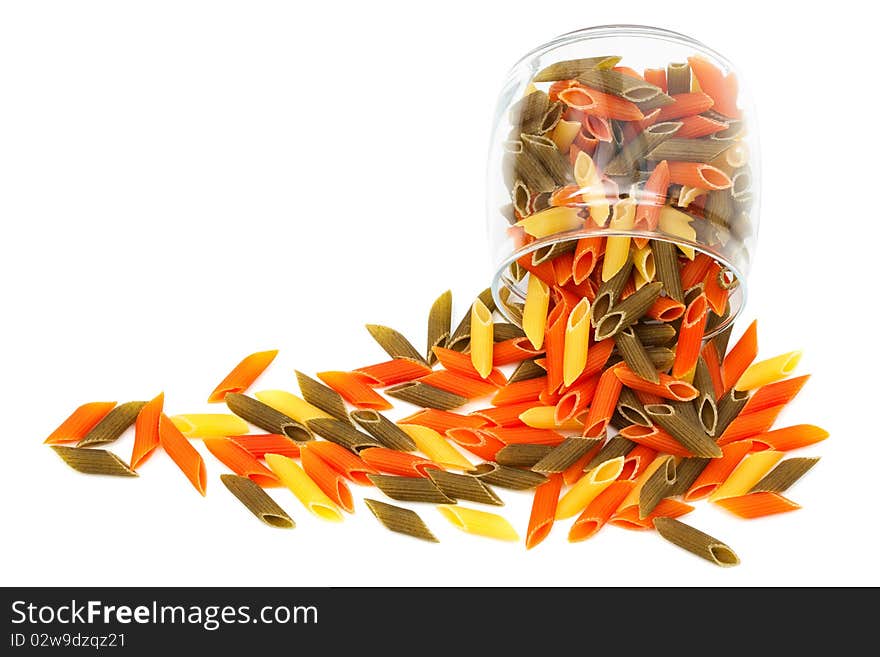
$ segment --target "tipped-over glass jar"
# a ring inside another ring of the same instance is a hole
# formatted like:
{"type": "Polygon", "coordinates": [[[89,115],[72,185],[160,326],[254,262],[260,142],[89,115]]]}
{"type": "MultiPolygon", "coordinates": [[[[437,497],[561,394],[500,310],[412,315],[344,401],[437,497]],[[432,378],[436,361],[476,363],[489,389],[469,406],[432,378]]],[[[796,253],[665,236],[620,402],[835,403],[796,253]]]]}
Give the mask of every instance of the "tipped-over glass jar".
{"type": "Polygon", "coordinates": [[[704,293],[709,306],[706,337],[724,330],[737,317],[745,302],[747,276],[757,233],[758,184],[757,145],[748,102],[730,63],[716,52],[687,36],[651,27],[621,25],[590,28],[566,34],[530,52],[515,65],[502,92],[496,114],[488,172],[488,222],[492,260],[495,267],[492,289],[496,305],[511,321],[521,325],[531,277],[540,278],[551,294],[594,300],[601,289],[614,288],[594,311],[593,323],[602,318],[595,316],[655,281],[660,290],[641,320],[674,322],[697,295],[704,293]]]}

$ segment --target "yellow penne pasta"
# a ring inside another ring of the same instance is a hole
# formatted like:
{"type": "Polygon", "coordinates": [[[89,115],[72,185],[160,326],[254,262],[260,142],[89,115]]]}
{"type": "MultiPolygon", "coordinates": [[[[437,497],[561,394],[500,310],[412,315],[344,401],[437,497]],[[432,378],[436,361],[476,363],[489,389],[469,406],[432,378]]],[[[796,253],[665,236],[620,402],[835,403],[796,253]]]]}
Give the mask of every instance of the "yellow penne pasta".
{"type": "Polygon", "coordinates": [[[590,206],[590,218],[599,226],[605,226],[608,219],[610,205],[607,200],[604,186],[599,176],[592,158],[586,153],[582,151],[577,156],[573,169],[574,180],[580,188],[583,201],[590,206]]]}
{"type": "Polygon", "coordinates": [[[638,506],[642,488],[643,488],[645,483],[651,476],[654,472],[666,463],[668,457],[665,455],[660,455],[655,458],[645,469],[639,476],[636,481],[635,485],[627,496],[623,501],[618,508],[623,509],[634,505],[638,506]]]}
{"type": "Polygon", "coordinates": [[[181,414],[170,418],[173,423],[182,434],[189,438],[201,438],[230,436],[247,434],[250,429],[248,423],[237,416],[230,414],[181,414]]]}
{"type": "Polygon", "coordinates": [[[509,541],[518,541],[519,538],[516,531],[505,518],[497,514],[464,507],[457,505],[438,505],[438,509],[447,520],[460,529],[466,532],[486,537],[509,541]]]}
{"type": "Polygon", "coordinates": [[[474,303],[471,310],[470,356],[472,364],[482,378],[488,377],[493,368],[493,347],[494,343],[492,314],[481,300],[477,299],[474,303]]]}
{"type": "Polygon", "coordinates": [[[559,501],[556,512],[556,519],[564,519],[572,517],[580,512],[601,493],[616,480],[623,470],[624,457],[620,456],[605,462],[594,468],[580,479],[559,501]]]}
{"type": "Polygon", "coordinates": [[[265,390],[254,393],[255,397],[260,401],[276,410],[301,423],[305,423],[312,419],[331,418],[330,415],[310,404],[299,397],[289,392],[280,390],[265,390]]]}
{"type": "Polygon", "coordinates": [[[569,316],[565,331],[563,361],[563,378],[565,386],[570,386],[580,375],[583,371],[587,361],[588,353],[591,307],[589,299],[585,297],[576,304],[569,316]]]}
{"type": "MultiPolygon", "coordinates": [[[[628,235],[615,235],[607,237],[602,272],[602,280],[607,281],[615,275],[624,265],[628,258],[631,239],[628,235]]],[[[632,230],[635,220],[636,201],[631,197],[617,202],[614,207],[612,217],[609,223],[609,230],[627,231],[632,230]]]]}
{"type": "Polygon", "coordinates": [[[343,520],[343,515],[334,503],[294,460],[288,457],[276,454],[266,454],[265,459],[268,466],[278,478],[282,485],[288,488],[309,511],[318,517],[328,521],[339,522],[343,520]]]}
{"type": "Polygon", "coordinates": [[[549,288],[541,279],[534,275],[530,275],[527,290],[526,298],[523,310],[522,327],[524,332],[535,349],[540,349],[543,344],[547,314],[549,306],[549,288]]]}
{"type": "Polygon", "coordinates": [[[698,197],[708,192],[708,190],[696,187],[685,185],[683,185],[680,192],[677,205],[680,207],[687,207],[698,197]]]}
{"type": "Polygon", "coordinates": [[[709,501],[716,501],[745,495],[784,457],[784,453],[780,451],[766,450],[747,455],[737,466],[729,476],[709,497],[709,501]]]}
{"type": "Polygon", "coordinates": [[[753,390],[768,384],[784,379],[794,371],[798,364],[802,355],[802,351],[793,351],[776,357],[755,363],[749,366],[734,386],[737,391],[744,391],[753,390]]]}
{"type": "Polygon", "coordinates": [[[409,424],[399,424],[400,428],[413,440],[418,450],[435,463],[448,468],[470,470],[474,465],[440,434],[433,429],[419,425],[409,424]]]}
{"type": "Polygon", "coordinates": [[[560,120],[548,137],[555,143],[560,152],[567,154],[571,145],[574,141],[582,127],[581,122],[573,121],[560,120]]]}
{"type": "Polygon", "coordinates": [[[653,253],[649,244],[637,249],[633,253],[633,262],[635,270],[635,274],[634,278],[636,289],[639,289],[649,282],[653,281],[656,275],[656,267],[653,253]]]}
{"type": "Polygon", "coordinates": [[[522,227],[525,232],[533,237],[540,238],[578,229],[584,224],[578,213],[579,207],[552,207],[545,209],[517,222],[517,226],[522,227]]]}
{"type": "Polygon", "coordinates": [[[536,406],[526,410],[518,416],[521,422],[527,426],[540,429],[549,429],[561,431],[581,431],[583,428],[583,423],[573,418],[565,421],[561,424],[557,424],[555,420],[555,406],[536,406]]]}
{"type": "MultiPolygon", "coordinates": [[[[695,241],[696,237],[696,231],[690,224],[693,218],[689,215],[668,205],[664,205],[660,211],[659,224],[660,230],[670,235],[681,238],[688,241],[695,241]]],[[[679,248],[684,255],[693,261],[694,256],[694,252],[693,248],[679,245],[679,248]]]]}

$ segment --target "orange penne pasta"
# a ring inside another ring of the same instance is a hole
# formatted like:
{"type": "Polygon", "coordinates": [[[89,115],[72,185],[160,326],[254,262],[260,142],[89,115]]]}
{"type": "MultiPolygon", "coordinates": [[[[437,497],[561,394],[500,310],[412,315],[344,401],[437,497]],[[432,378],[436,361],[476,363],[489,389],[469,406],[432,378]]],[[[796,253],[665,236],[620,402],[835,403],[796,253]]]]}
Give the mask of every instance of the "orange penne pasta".
{"type": "Polygon", "coordinates": [[[458,445],[486,461],[493,461],[498,451],[506,445],[503,442],[485,432],[483,429],[457,428],[448,430],[446,435],[458,445]]]}
{"type": "Polygon", "coordinates": [[[116,406],[116,402],[90,402],[80,406],[57,427],[45,440],[44,444],[56,444],[79,441],[83,438],[116,406]]]}
{"type": "Polygon", "coordinates": [[[631,480],[635,481],[655,459],[658,452],[646,445],[636,445],[624,458],[623,468],[617,480],[631,480]]]}
{"type": "Polygon", "coordinates": [[[568,87],[558,92],[558,99],[570,107],[582,111],[587,114],[625,121],[640,120],[644,118],[643,114],[635,104],[620,97],[604,93],[577,83],[573,83],[568,87]]]}
{"type": "Polygon", "coordinates": [[[135,470],[148,459],[159,444],[159,418],[163,411],[164,399],[165,394],[161,393],[141,408],[135,422],[135,436],[130,463],[131,470],[135,470]]]}
{"type": "Polygon", "coordinates": [[[688,261],[681,270],[680,274],[682,289],[687,290],[693,287],[704,280],[713,262],[711,257],[703,253],[697,253],[693,260],[688,261]]]}
{"type": "Polygon", "coordinates": [[[615,513],[610,520],[610,524],[632,530],[642,530],[653,529],[653,519],[663,517],[676,518],[684,515],[692,511],[695,507],[671,498],[667,498],[662,500],[646,518],[640,518],[638,505],[632,505],[615,513]]]}
{"type": "Polygon", "coordinates": [[[724,445],[735,441],[753,437],[768,432],[785,405],[779,405],[751,413],[738,415],[728,426],[717,441],[719,445],[724,445]]]}
{"type": "Polygon", "coordinates": [[[423,409],[398,421],[398,424],[414,424],[430,428],[442,434],[453,428],[479,428],[489,423],[485,418],[473,415],[463,415],[452,412],[435,409],[423,409]]]}
{"type": "Polygon", "coordinates": [[[539,405],[537,401],[528,401],[520,403],[482,409],[471,412],[468,417],[483,420],[482,424],[473,428],[479,428],[483,426],[523,426],[519,416],[527,410],[539,405]]]}
{"type": "Polygon", "coordinates": [[[576,418],[587,410],[587,408],[592,402],[596,392],[600,377],[597,373],[585,380],[570,387],[560,398],[555,405],[554,419],[558,425],[576,418]]]}
{"type": "Polygon", "coordinates": [[[163,412],[159,420],[159,433],[160,443],[165,452],[170,456],[200,494],[204,496],[206,492],[207,474],[204,462],[201,456],[189,441],[163,412]]]}
{"type": "Polygon", "coordinates": [[[593,500],[589,504],[575,521],[569,532],[568,539],[572,542],[582,541],[592,537],[605,525],[635,485],[634,481],[618,481],[614,482],[593,500]]]}
{"type": "Polygon", "coordinates": [[[555,274],[555,282],[557,286],[564,286],[572,279],[573,273],[572,268],[574,257],[574,252],[560,254],[552,260],[555,274]]]}
{"type": "Polygon", "coordinates": [[[552,192],[549,201],[549,205],[555,207],[563,207],[576,204],[580,201],[581,197],[580,187],[574,184],[570,184],[558,188],[552,192]]]}
{"type": "Polygon", "coordinates": [[[529,359],[544,353],[543,349],[537,350],[533,348],[528,338],[521,337],[495,343],[493,350],[493,366],[498,367],[514,363],[529,359]]]}
{"type": "Polygon", "coordinates": [[[382,387],[386,387],[414,380],[420,377],[431,373],[432,369],[426,365],[417,361],[406,358],[399,358],[359,368],[352,372],[366,378],[367,385],[382,387]]]}
{"type": "Polygon", "coordinates": [[[358,454],[363,461],[380,472],[403,476],[409,476],[428,477],[427,469],[443,470],[441,466],[423,457],[382,447],[371,447],[361,450],[358,454]]]}
{"type": "Polygon", "coordinates": [[[659,296],[647,311],[646,316],[664,322],[671,322],[680,318],[685,312],[685,305],[669,297],[659,296]]]}
{"type": "Polygon", "coordinates": [[[538,377],[536,378],[510,383],[499,389],[492,399],[492,403],[497,406],[509,404],[517,404],[530,401],[537,401],[541,393],[546,387],[547,377],[538,377]]]}
{"type": "Polygon", "coordinates": [[[693,115],[677,118],[683,124],[675,134],[675,138],[700,138],[710,135],[727,128],[728,124],[724,122],[715,120],[701,115],[693,115]]]}
{"type": "Polygon", "coordinates": [[[693,385],[685,381],[681,381],[663,373],[658,373],[660,384],[655,384],[642,378],[636,374],[625,364],[620,364],[612,369],[620,381],[625,385],[637,391],[642,391],[666,399],[671,399],[679,401],[689,401],[695,399],[699,393],[693,385]]]}
{"type": "Polygon", "coordinates": [[[746,331],[723,359],[722,364],[722,373],[724,384],[724,392],[728,392],[733,387],[757,356],[758,350],[757,327],[756,319],[749,326],[746,331]]]}
{"type": "Polygon", "coordinates": [[[273,472],[259,462],[253,455],[232,439],[224,437],[218,438],[204,438],[203,442],[207,449],[220,461],[238,475],[249,478],[261,487],[275,487],[280,485],[278,478],[273,472]]]}
{"type": "Polygon", "coordinates": [[[556,431],[548,429],[538,429],[526,426],[518,427],[487,427],[481,430],[504,444],[525,444],[558,445],[564,440],[564,436],[556,431]]]}
{"type": "Polygon", "coordinates": [[[557,506],[563,482],[562,476],[558,474],[551,474],[547,481],[539,485],[535,490],[525,543],[527,549],[533,548],[545,539],[551,530],[555,519],[557,506]]]}
{"type": "Polygon", "coordinates": [[[352,495],[340,472],[330,466],[318,455],[312,452],[305,443],[301,449],[301,461],[303,469],[310,479],[336,504],[344,510],[350,513],[354,513],[354,505],[352,495]]]}
{"type": "Polygon", "coordinates": [[[583,120],[583,132],[590,135],[598,141],[610,142],[614,139],[610,123],[606,118],[590,114],[586,114],[583,120]]]}
{"type": "Polygon", "coordinates": [[[586,474],[585,469],[588,465],[601,449],[603,443],[599,441],[596,446],[570,466],[564,470],[562,474],[564,484],[568,486],[574,485],[578,481],[586,474]]]}
{"type": "Polygon", "coordinates": [[[587,359],[584,369],[581,375],[570,387],[571,388],[583,382],[587,379],[598,373],[602,372],[614,348],[614,338],[610,338],[597,342],[591,342],[589,347],[587,359]]]}
{"type": "Polygon", "coordinates": [[[665,68],[649,68],[644,70],[644,75],[643,80],[660,88],[663,93],[667,93],[667,76],[665,68]]]}
{"type": "Polygon", "coordinates": [[[555,280],[555,272],[551,261],[547,260],[538,265],[532,264],[532,255],[526,255],[521,257],[517,261],[520,266],[549,286],[552,286],[555,280]]]}
{"type": "Polygon", "coordinates": [[[471,400],[485,397],[495,394],[499,389],[497,385],[486,380],[477,379],[448,370],[438,370],[418,380],[432,386],[461,396],[471,400]]]}
{"type": "Polygon", "coordinates": [[[711,190],[719,190],[728,189],[732,183],[730,177],[722,170],[709,164],[697,162],[671,161],[668,163],[670,183],[691,186],[711,190]]]}
{"type": "Polygon", "coordinates": [[[721,316],[723,315],[729,298],[729,291],[721,286],[720,279],[723,270],[717,262],[713,262],[704,280],[704,292],[711,307],[715,314],[721,316]]]}
{"type": "Polygon", "coordinates": [[[623,384],[616,374],[619,365],[605,370],[599,378],[595,393],[584,423],[584,436],[596,438],[601,435],[606,429],[614,413],[623,384]]]}
{"type": "Polygon", "coordinates": [[[788,451],[814,444],[826,439],[829,435],[825,430],[813,425],[801,424],[756,434],[752,438],[753,443],[763,449],[771,449],[777,451],[788,451]]]}
{"type": "MultiPolygon", "coordinates": [[[[497,369],[493,369],[489,375],[484,380],[474,367],[469,355],[449,349],[434,346],[433,351],[441,365],[447,370],[454,373],[477,379],[484,382],[488,381],[492,383],[496,386],[502,386],[506,384],[507,380],[503,373],[497,369]]],[[[425,374],[431,374],[430,370],[425,374]]]]}
{"type": "Polygon", "coordinates": [[[752,443],[749,439],[737,442],[733,442],[722,447],[722,457],[710,460],[705,468],[696,479],[682,498],[687,502],[698,500],[710,496],[725,481],[743,459],[752,449],[752,443]]]}
{"type": "Polygon", "coordinates": [[[320,457],[328,465],[353,482],[367,486],[373,486],[367,475],[376,474],[377,470],[365,462],[361,458],[350,451],[335,443],[327,441],[310,441],[308,447],[309,452],[320,457]]]}
{"type": "Polygon", "coordinates": [[[363,409],[384,410],[394,408],[391,404],[368,385],[357,375],[350,372],[336,371],[317,372],[317,377],[341,396],[347,401],[357,407],[363,409]]]}
{"type": "Polygon", "coordinates": [[[620,430],[620,435],[632,441],[656,451],[669,454],[676,456],[689,456],[693,455],[676,440],[659,426],[646,427],[638,425],[630,425],[620,430]]]}
{"type": "Polygon", "coordinates": [[[572,279],[575,284],[579,285],[589,278],[590,275],[594,270],[599,259],[604,252],[605,239],[600,237],[594,237],[592,238],[582,238],[579,240],[575,250],[572,262],[572,279]]]}
{"type": "Polygon", "coordinates": [[[254,458],[259,459],[263,458],[267,453],[273,453],[292,458],[297,458],[300,454],[300,450],[296,442],[286,436],[278,434],[252,434],[250,435],[242,435],[229,437],[235,442],[251,454],[254,458]]]}
{"type": "Polygon", "coordinates": [[[775,406],[783,406],[789,403],[799,392],[811,375],[805,375],[772,383],[758,389],[746,404],[741,413],[746,414],[757,412],[775,406]]]}
{"type": "Polygon", "coordinates": [[[715,503],[741,518],[750,519],[792,511],[801,508],[798,504],[777,493],[769,492],[758,492],[736,497],[728,498],[716,501],[715,503]]]}
{"type": "Polygon", "coordinates": [[[713,100],[708,94],[700,92],[689,92],[685,93],[672,95],[673,102],[661,107],[657,122],[676,120],[686,117],[702,114],[713,106],[713,100]]]}
{"type": "Polygon", "coordinates": [[[647,180],[636,210],[634,229],[639,230],[652,231],[656,229],[659,222],[660,208],[665,204],[669,185],[669,170],[667,161],[663,160],[654,169],[647,180]]]}
{"type": "Polygon", "coordinates": [[[217,386],[208,398],[209,403],[223,402],[227,393],[243,393],[251,386],[275,358],[278,353],[277,349],[250,354],[235,366],[217,386]]]}
{"type": "Polygon", "coordinates": [[[692,73],[696,78],[702,91],[713,100],[712,108],[728,117],[737,118],[742,114],[735,104],[738,94],[738,86],[735,74],[731,72],[725,76],[714,64],[699,56],[691,56],[688,60],[692,73]]]}
{"type": "Polygon", "coordinates": [[[700,294],[689,304],[682,320],[679,333],[672,370],[672,376],[679,379],[691,376],[699,358],[708,315],[709,305],[705,294],[700,294]]]}
{"type": "Polygon", "coordinates": [[[547,373],[546,390],[551,393],[559,390],[563,385],[564,347],[566,327],[570,310],[564,301],[560,301],[553,307],[548,316],[544,339],[545,357],[545,366],[547,373]]]}
{"type": "Polygon", "coordinates": [[[720,358],[718,352],[713,343],[710,341],[704,345],[701,353],[704,361],[707,367],[712,381],[713,389],[716,399],[722,397],[724,393],[724,386],[720,358]]]}

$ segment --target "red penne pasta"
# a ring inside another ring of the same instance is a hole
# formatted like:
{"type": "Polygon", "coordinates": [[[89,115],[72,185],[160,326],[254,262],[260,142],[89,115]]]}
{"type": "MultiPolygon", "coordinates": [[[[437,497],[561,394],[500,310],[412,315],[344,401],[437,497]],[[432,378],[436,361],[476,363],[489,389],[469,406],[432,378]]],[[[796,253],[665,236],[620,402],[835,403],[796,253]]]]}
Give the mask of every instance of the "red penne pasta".
{"type": "Polygon", "coordinates": [[[574,253],[570,252],[561,254],[552,260],[555,274],[555,282],[557,286],[564,286],[572,279],[573,273],[572,269],[573,267],[574,253]]]}
{"type": "Polygon", "coordinates": [[[548,393],[553,393],[559,390],[563,385],[563,368],[565,333],[568,319],[570,312],[570,308],[563,300],[556,303],[547,318],[547,326],[544,337],[545,359],[545,366],[547,373],[546,389],[548,393]]]}
{"type": "Polygon", "coordinates": [[[505,444],[482,429],[456,428],[448,431],[446,435],[454,442],[471,453],[486,461],[494,461],[496,453],[505,446],[505,444]]]}
{"type": "Polygon", "coordinates": [[[554,419],[558,425],[575,418],[584,413],[592,402],[596,392],[600,377],[597,373],[587,379],[570,387],[561,397],[555,406],[554,419]]]}
{"type": "Polygon", "coordinates": [[[685,93],[672,95],[673,102],[661,107],[658,121],[668,121],[680,119],[684,117],[693,116],[705,112],[713,106],[713,100],[708,94],[700,92],[689,92],[685,93]]]}
{"type": "Polygon", "coordinates": [[[164,399],[164,394],[160,393],[152,400],[142,407],[135,421],[135,436],[130,463],[131,470],[135,470],[148,459],[159,445],[159,419],[163,411],[164,399]]]}
{"type": "Polygon", "coordinates": [[[702,189],[715,190],[728,189],[732,183],[730,177],[722,170],[709,164],[697,162],[671,161],[668,163],[669,169],[669,177],[670,183],[698,187],[702,189]]]}
{"type": "Polygon", "coordinates": [[[583,131],[589,134],[598,141],[610,142],[614,139],[610,123],[607,118],[590,114],[586,114],[583,121],[583,131]]]}
{"type": "Polygon", "coordinates": [[[264,458],[265,454],[277,454],[291,458],[297,458],[301,454],[297,443],[286,436],[278,434],[252,434],[248,435],[230,436],[229,438],[235,442],[249,453],[256,459],[264,458]]]}
{"type": "Polygon", "coordinates": [[[662,500],[646,518],[640,518],[638,505],[632,505],[615,513],[610,520],[610,524],[630,530],[644,530],[653,529],[653,520],[660,517],[675,518],[680,517],[692,511],[694,507],[683,502],[671,498],[667,498],[662,500]]]}
{"type": "Polygon", "coordinates": [[[753,443],[763,449],[770,449],[778,451],[788,451],[811,445],[826,439],[830,435],[825,430],[813,425],[802,424],[778,429],[758,434],[752,437],[753,443]]]}
{"type": "Polygon", "coordinates": [[[644,119],[644,115],[635,104],[620,97],[604,93],[574,82],[569,87],[558,92],[558,99],[568,106],[586,113],[607,118],[628,121],[644,119]]]}
{"type": "Polygon", "coordinates": [[[278,352],[277,350],[270,350],[251,354],[245,358],[237,365],[229,373],[217,386],[208,398],[209,403],[223,402],[227,393],[243,393],[251,386],[275,358],[278,352]]]}
{"type": "Polygon", "coordinates": [[[483,431],[504,444],[529,444],[550,445],[554,446],[559,444],[566,438],[561,434],[551,429],[538,429],[526,426],[518,427],[486,427],[483,431]]]}
{"type": "Polygon", "coordinates": [[[649,68],[644,70],[644,80],[649,83],[659,87],[663,93],[667,93],[667,76],[665,68],[649,68]]]}
{"type": "Polygon", "coordinates": [[[206,494],[207,474],[204,462],[201,456],[198,452],[183,435],[169,418],[163,412],[159,420],[159,432],[160,444],[165,452],[170,456],[200,494],[204,496],[206,494]]]}
{"type": "Polygon", "coordinates": [[[366,475],[370,474],[376,474],[377,470],[365,462],[357,455],[337,444],[327,441],[310,441],[308,446],[309,452],[320,457],[328,465],[353,482],[367,486],[374,485],[366,475]]]}
{"type": "Polygon", "coordinates": [[[280,485],[278,478],[273,472],[263,465],[251,454],[234,440],[224,437],[218,438],[204,438],[203,442],[206,448],[222,463],[238,475],[249,478],[261,487],[275,487],[280,485]]]}
{"type": "Polygon", "coordinates": [[[506,384],[507,380],[503,373],[497,369],[493,369],[485,379],[480,375],[474,367],[469,354],[463,353],[440,347],[434,347],[433,350],[440,364],[447,370],[454,373],[489,382],[497,386],[502,386],[506,384]]]}
{"type": "Polygon", "coordinates": [[[562,486],[562,476],[558,474],[551,474],[547,481],[538,486],[535,490],[525,542],[527,550],[533,548],[545,539],[550,532],[555,520],[556,510],[562,486]]]}
{"type": "Polygon", "coordinates": [[[752,442],[747,440],[727,444],[722,447],[722,457],[709,460],[707,465],[682,498],[687,502],[695,501],[709,496],[727,479],[741,461],[752,450],[752,442]]]}
{"type": "Polygon", "coordinates": [[[620,435],[634,442],[657,451],[677,456],[691,456],[692,454],[670,435],[658,426],[646,427],[638,425],[630,425],[620,430],[620,435]]]}
{"type": "Polygon", "coordinates": [[[318,455],[312,452],[306,444],[301,447],[301,461],[303,469],[308,477],[338,506],[349,513],[354,513],[354,505],[351,492],[342,475],[328,464],[318,455]]]}
{"type": "Polygon", "coordinates": [[[406,358],[395,359],[355,369],[354,373],[366,377],[367,386],[387,387],[401,383],[412,381],[431,372],[431,368],[419,362],[406,358]]]}
{"type": "Polygon", "coordinates": [[[572,165],[573,165],[577,158],[577,154],[580,152],[584,152],[590,155],[594,153],[597,147],[599,140],[581,130],[576,136],[574,141],[570,149],[570,157],[572,165]]]}
{"type": "Polygon", "coordinates": [[[385,410],[393,408],[392,404],[369,386],[365,384],[361,378],[350,372],[334,371],[317,372],[317,377],[351,404],[362,409],[385,410]]]}
{"type": "Polygon", "coordinates": [[[592,537],[606,524],[636,484],[632,481],[623,481],[617,480],[592,500],[576,520],[569,531],[568,539],[572,542],[582,541],[592,537]]]}
{"type": "Polygon", "coordinates": [[[438,370],[418,380],[421,382],[442,390],[448,391],[471,400],[480,399],[495,394],[499,390],[498,386],[486,380],[477,379],[447,370],[438,370]]]}
{"type": "Polygon", "coordinates": [[[492,400],[492,403],[497,406],[509,404],[517,404],[530,401],[537,401],[541,393],[546,387],[547,377],[537,377],[537,378],[509,383],[497,391],[492,400]]]}
{"type": "Polygon", "coordinates": [[[584,436],[593,438],[598,437],[605,431],[614,413],[623,384],[616,373],[619,366],[615,366],[604,371],[599,378],[595,393],[584,423],[584,436]]]}
{"type": "Polygon", "coordinates": [[[735,104],[738,94],[738,86],[736,77],[734,73],[724,74],[714,65],[700,56],[693,56],[687,58],[692,72],[699,84],[701,90],[713,100],[712,108],[727,117],[737,118],[742,114],[735,104]]]}
{"type": "Polygon", "coordinates": [[[724,386],[720,358],[714,344],[710,341],[705,344],[701,350],[702,356],[707,367],[712,381],[713,389],[716,399],[722,397],[724,393],[724,386]]]}
{"type": "Polygon", "coordinates": [[[784,406],[780,405],[745,415],[741,413],[731,422],[717,441],[720,446],[736,441],[757,436],[769,431],[784,406]]]}
{"type": "Polygon", "coordinates": [[[493,366],[498,367],[514,363],[533,358],[543,353],[543,350],[535,350],[531,345],[528,338],[521,337],[495,343],[493,350],[493,366]]]}
{"type": "Polygon", "coordinates": [[[758,350],[757,327],[756,319],[749,326],[745,332],[729,352],[723,359],[722,366],[722,372],[725,393],[729,391],[736,383],[745,371],[752,363],[757,356],[758,350]]]}
{"type": "Polygon", "coordinates": [[[665,204],[669,185],[669,170],[667,161],[663,160],[654,169],[647,180],[636,210],[634,229],[639,230],[652,231],[656,229],[659,222],[660,209],[665,204]]]}
{"type": "Polygon", "coordinates": [[[664,322],[671,322],[680,318],[685,312],[685,305],[669,297],[659,296],[647,311],[646,316],[664,322]]]}
{"type": "Polygon", "coordinates": [[[724,314],[729,295],[729,290],[722,287],[720,283],[720,277],[723,271],[717,262],[713,262],[704,280],[704,292],[711,307],[715,314],[720,316],[724,314]]]}
{"type": "Polygon", "coordinates": [[[681,322],[672,370],[672,376],[679,379],[691,376],[699,358],[708,317],[709,305],[705,294],[700,294],[689,304],[681,322]]]}
{"type": "Polygon", "coordinates": [[[580,238],[576,247],[572,263],[572,279],[575,284],[579,285],[588,279],[595,268],[596,264],[604,251],[605,240],[600,237],[594,237],[592,238],[580,238]]]}
{"type": "Polygon", "coordinates": [[[683,124],[675,134],[675,138],[698,138],[705,137],[727,128],[728,124],[724,122],[715,120],[701,115],[693,115],[676,119],[683,124]]]}
{"type": "MultiPolygon", "coordinates": [[[[559,93],[570,87],[573,81],[571,80],[562,80],[553,82],[548,89],[547,93],[551,102],[557,102],[559,93]]],[[[564,111],[567,113],[563,116],[568,120],[576,120],[568,113],[573,111],[579,114],[583,114],[570,107],[564,111]]]]}
{"type": "Polygon", "coordinates": [[[573,384],[571,388],[588,379],[594,375],[602,372],[614,348],[614,338],[608,338],[598,342],[590,342],[587,359],[583,372],[573,384]]]}
{"type": "Polygon", "coordinates": [[[621,364],[613,368],[617,378],[625,385],[637,391],[643,391],[660,397],[664,399],[671,399],[679,401],[689,401],[695,399],[699,393],[693,385],[685,381],[681,381],[663,373],[658,373],[660,384],[655,384],[642,378],[636,374],[625,364],[621,364]]]}
{"type": "Polygon", "coordinates": [[[645,445],[636,445],[624,458],[624,463],[620,474],[617,480],[631,480],[635,481],[641,474],[652,462],[656,458],[657,452],[653,449],[645,445]]]}
{"type": "Polygon", "coordinates": [[[687,261],[680,273],[682,289],[687,290],[693,287],[704,280],[713,262],[711,257],[703,253],[697,253],[693,260],[687,261]]]}
{"type": "Polygon", "coordinates": [[[748,414],[763,410],[770,407],[787,405],[799,392],[810,377],[810,375],[805,375],[768,384],[758,389],[751,397],[742,410],[741,414],[748,414]]]}
{"type": "Polygon", "coordinates": [[[45,440],[43,444],[58,444],[70,442],[77,442],[83,438],[116,406],[116,402],[90,402],[80,406],[57,427],[45,440]]]}
{"type": "Polygon", "coordinates": [[[546,260],[537,265],[532,264],[532,256],[528,254],[521,257],[517,260],[518,264],[524,269],[544,282],[549,286],[553,286],[555,279],[555,273],[551,260],[546,260]]]}
{"type": "Polygon", "coordinates": [[[479,426],[522,426],[523,424],[520,419],[520,415],[527,410],[539,404],[535,401],[527,401],[521,403],[476,410],[470,413],[468,417],[479,418],[485,421],[479,426]]]}
{"type": "Polygon", "coordinates": [[[489,423],[485,418],[474,415],[463,415],[452,412],[435,409],[424,409],[399,420],[397,424],[414,424],[430,428],[442,434],[453,428],[479,428],[489,423]]]}
{"type": "Polygon", "coordinates": [[[365,463],[381,472],[395,475],[428,477],[427,469],[433,469],[442,470],[442,467],[428,459],[413,454],[401,452],[383,447],[370,447],[360,451],[358,455],[365,463]]]}
{"type": "Polygon", "coordinates": [[[715,503],[741,518],[752,519],[796,510],[802,508],[798,504],[777,493],[769,492],[758,492],[742,496],[723,499],[715,503]]]}

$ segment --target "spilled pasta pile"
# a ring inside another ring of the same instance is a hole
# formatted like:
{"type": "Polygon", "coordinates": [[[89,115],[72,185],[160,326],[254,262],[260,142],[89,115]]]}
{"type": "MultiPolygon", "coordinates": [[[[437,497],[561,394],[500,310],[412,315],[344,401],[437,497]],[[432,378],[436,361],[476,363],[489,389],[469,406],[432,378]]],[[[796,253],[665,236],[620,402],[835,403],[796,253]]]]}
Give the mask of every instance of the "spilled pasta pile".
{"type": "Polygon", "coordinates": [[[83,404],[45,440],[71,468],[90,474],[132,476],[153,453],[169,455],[201,495],[206,493],[207,466],[190,441],[197,438],[230,473],[219,475],[226,488],[264,523],[291,528],[295,521],[265,489],[285,487],[314,515],[336,522],[356,509],[350,483],[378,491],[364,503],[387,529],[436,542],[417,505],[434,504],[440,515],[465,532],[506,540],[520,540],[508,517],[486,509],[504,505],[496,487],[533,496],[524,542],[531,549],[546,538],[556,522],[566,521],[569,541],[591,539],[607,524],[633,530],[654,530],[671,542],[722,567],[740,563],[728,545],[678,520],[703,499],[745,520],[799,509],[783,494],[819,460],[785,454],[827,438],[825,430],[805,424],[773,429],[778,413],[796,396],[809,377],[789,378],[801,357],[797,351],[758,362],[757,326],[753,322],[731,348],[731,298],[739,284],[733,271],[688,244],[700,244],[736,263],[748,224],[749,177],[734,80],[698,58],[640,75],[611,56],[554,63],[534,76],[533,83],[551,83],[547,92],[533,86],[512,112],[504,175],[511,198],[509,235],[524,254],[513,261],[497,297],[516,324],[501,321],[490,290],[483,291],[453,330],[451,292],[442,293],[430,309],[425,353],[397,331],[377,324],[366,327],[390,359],[348,371],[296,374],[299,391],[263,390],[245,394],[277,355],[275,351],[254,353],[240,362],[209,396],[209,403],[225,403],[230,413],[165,415],[163,394],[148,402],[83,404]],[[114,442],[134,424],[134,447],[128,462],[100,446],[114,442]],[[390,419],[393,399],[420,408],[405,417],[390,419]],[[509,292],[518,285],[524,296],[518,303],[509,292]]]}

